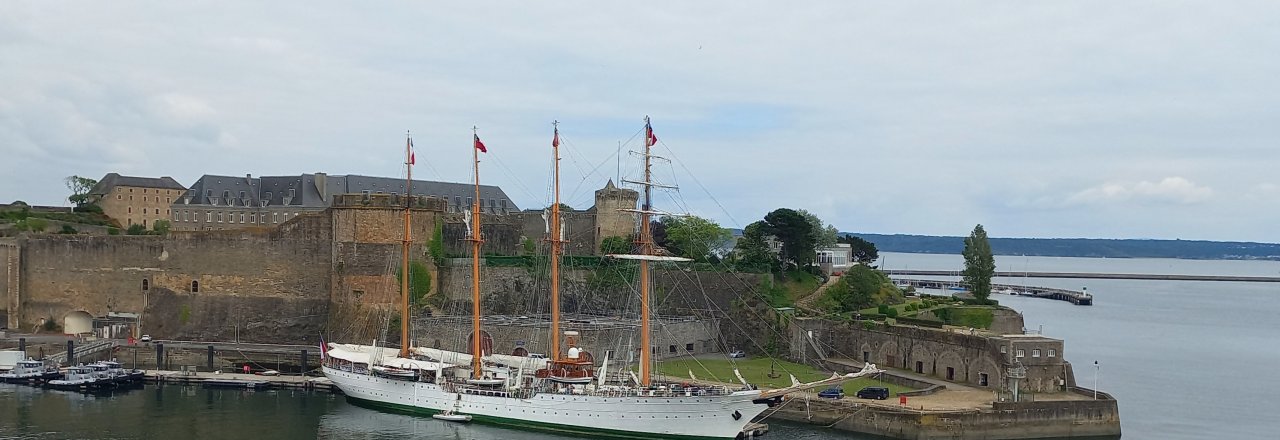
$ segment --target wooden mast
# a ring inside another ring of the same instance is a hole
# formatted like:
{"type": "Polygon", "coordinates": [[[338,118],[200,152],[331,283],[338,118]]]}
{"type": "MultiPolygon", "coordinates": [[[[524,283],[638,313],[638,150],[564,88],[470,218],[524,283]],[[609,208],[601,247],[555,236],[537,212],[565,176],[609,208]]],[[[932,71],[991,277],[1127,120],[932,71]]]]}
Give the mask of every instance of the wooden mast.
{"type": "Polygon", "coordinates": [[[549,235],[548,239],[551,249],[551,267],[550,271],[551,283],[551,326],[550,330],[551,336],[551,352],[553,361],[559,361],[561,356],[560,343],[560,312],[559,267],[561,247],[564,241],[561,235],[560,204],[559,158],[558,149],[559,144],[558,131],[558,121],[553,121],[554,133],[553,141],[554,175],[554,202],[551,208],[549,235]]]}
{"type": "Polygon", "coordinates": [[[472,366],[474,379],[482,379],[482,337],[480,325],[481,304],[480,299],[479,277],[480,273],[479,266],[479,260],[483,239],[480,230],[480,216],[479,161],[478,156],[480,142],[478,138],[477,128],[473,126],[473,157],[475,177],[475,195],[472,205],[472,232],[469,240],[472,244],[472,276],[473,322],[473,353],[472,366]]]}
{"type": "MultiPolygon", "coordinates": [[[[651,355],[652,349],[650,339],[650,295],[649,264],[647,260],[641,259],[639,263],[641,300],[641,372],[640,377],[642,386],[649,387],[651,380],[651,355]]],[[[644,184],[644,201],[640,211],[640,234],[637,240],[641,255],[653,255],[652,242],[650,227],[651,193],[651,150],[653,137],[649,117],[645,118],[644,184]]]]}
{"type": "Polygon", "coordinates": [[[409,334],[409,278],[410,274],[409,253],[409,248],[411,244],[411,214],[410,210],[412,197],[411,167],[414,161],[412,150],[412,137],[407,133],[405,164],[406,168],[406,195],[403,212],[403,222],[404,226],[402,248],[401,301],[401,345],[399,356],[403,358],[408,358],[410,345],[409,334]]]}

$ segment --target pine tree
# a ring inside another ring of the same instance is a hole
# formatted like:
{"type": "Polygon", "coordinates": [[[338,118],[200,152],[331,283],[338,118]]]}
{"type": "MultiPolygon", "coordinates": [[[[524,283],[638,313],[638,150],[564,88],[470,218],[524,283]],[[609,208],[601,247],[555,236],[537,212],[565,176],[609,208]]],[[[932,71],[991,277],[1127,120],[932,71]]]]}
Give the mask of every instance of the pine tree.
{"type": "Polygon", "coordinates": [[[982,225],[978,224],[969,236],[964,241],[965,246],[962,254],[965,261],[965,267],[963,273],[963,281],[969,288],[975,298],[986,303],[991,292],[991,281],[994,275],[996,267],[987,234],[982,225]]]}

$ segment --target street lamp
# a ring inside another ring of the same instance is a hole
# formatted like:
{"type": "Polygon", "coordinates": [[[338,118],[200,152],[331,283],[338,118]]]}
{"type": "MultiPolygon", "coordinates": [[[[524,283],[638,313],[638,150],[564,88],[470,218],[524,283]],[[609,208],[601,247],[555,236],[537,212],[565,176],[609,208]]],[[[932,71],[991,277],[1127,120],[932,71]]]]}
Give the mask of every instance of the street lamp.
{"type": "Polygon", "coordinates": [[[1093,400],[1097,400],[1098,378],[1100,367],[1099,363],[1097,360],[1094,361],[1095,373],[1093,388],[1093,400]]]}

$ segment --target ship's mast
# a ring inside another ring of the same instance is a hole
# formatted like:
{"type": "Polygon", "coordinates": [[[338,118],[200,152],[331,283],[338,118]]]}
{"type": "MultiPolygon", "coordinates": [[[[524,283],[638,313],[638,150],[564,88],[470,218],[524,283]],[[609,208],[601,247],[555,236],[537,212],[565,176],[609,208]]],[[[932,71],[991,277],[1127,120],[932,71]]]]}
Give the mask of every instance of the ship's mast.
{"type": "Polygon", "coordinates": [[[559,158],[558,149],[559,144],[558,131],[558,121],[553,121],[554,133],[553,141],[554,175],[554,202],[551,208],[549,234],[548,241],[550,245],[551,261],[550,275],[551,279],[551,352],[553,361],[559,361],[561,356],[560,345],[560,312],[559,269],[561,247],[564,241],[561,235],[560,204],[559,158]]]}
{"type": "MultiPolygon", "coordinates": [[[[650,296],[649,261],[642,258],[639,262],[641,302],[641,366],[641,385],[646,387],[650,385],[651,377],[651,361],[650,296]]],[[[652,130],[648,115],[645,119],[644,184],[644,201],[640,211],[640,233],[637,239],[641,255],[653,255],[653,244],[650,228],[651,192],[651,166],[652,130]]]]}
{"type": "Polygon", "coordinates": [[[473,313],[473,357],[472,362],[473,378],[478,379],[482,378],[482,337],[480,323],[480,317],[481,309],[479,279],[480,272],[479,267],[479,261],[483,239],[480,229],[480,208],[479,167],[478,155],[480,143],[477,132],[477,128],[473,126],[473,157],[475,177],[475,195],[472,205],[472,222],[471,235],[468,239],[472,244],[472,279],[473,313]]]}
{"type": "Polygon", "coordinates": [[[403,222],[404,226],[402,248],[401,297],[401,345],[399,356],[408,359],[410,346],[409,333],[409,278],[410,274],[409,249],[411,242],[411,209],[412,192],[411,167],[414,161],[412,150],[412,139],[407,132],[405,164],[406,168],[406,194],[403,212],[403,222]]]}

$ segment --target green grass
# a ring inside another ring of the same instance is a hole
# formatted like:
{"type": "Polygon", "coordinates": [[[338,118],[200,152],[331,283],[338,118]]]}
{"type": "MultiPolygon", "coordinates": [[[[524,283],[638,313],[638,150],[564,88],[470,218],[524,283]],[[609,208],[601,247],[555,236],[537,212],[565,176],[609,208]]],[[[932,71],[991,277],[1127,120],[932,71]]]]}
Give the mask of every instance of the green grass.
{"type": "Polygon", "coordinates": [[[789,271],[785,276],[784,286],[787,291],[786,296],[793,302],[816,291],[821,284],[821,279],[815,275],[802,271],[789,271]]]}
{"type": "MultiPolygon", "coordinates": [[[[731,383],[739,383],[732,371],[735,364],[747,381],[763,388],[781,388],[792,385],[788,374],[793,374],[802,382],[809,382],[831,377],[831,372],[823,372],[809,366],[778,360],[775,368],[781,377],[769,378],[771,360],[767,358],[737,359],[732,362],[726,359],[700,359],[682,358],[659,362],[657,366],[657,372],[672,379],[687,378],[690,370],[700,379],[731,383]]],[[[843,387],[846,394],[851,395],[866,386],[881,386],[888,387],[892,393],[907,391],[912,389],[894,384],[884,383],[872,376],[871,378],[860,378],[844,383],[843,387]]]]}

